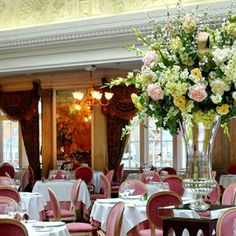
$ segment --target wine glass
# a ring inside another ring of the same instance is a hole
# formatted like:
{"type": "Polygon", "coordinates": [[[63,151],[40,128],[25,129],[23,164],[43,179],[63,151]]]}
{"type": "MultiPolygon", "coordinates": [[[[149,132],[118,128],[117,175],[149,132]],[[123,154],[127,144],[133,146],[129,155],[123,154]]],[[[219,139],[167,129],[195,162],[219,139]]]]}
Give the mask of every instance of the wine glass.
{"type": "Polygon", "coordinates": [[[17,212],[14,206],[9,205],[9,207],[8,205],[5,209],[5,214],[9,216],[10,218],[14,218],[17,212]]]}
{"type": "Polygon", "coordinates": [[[24,217],[24,216],[27,211],[26,206],[24,202],[19,202],[18,205],[18,213],[20,214],[22,221],[24,217]]]}

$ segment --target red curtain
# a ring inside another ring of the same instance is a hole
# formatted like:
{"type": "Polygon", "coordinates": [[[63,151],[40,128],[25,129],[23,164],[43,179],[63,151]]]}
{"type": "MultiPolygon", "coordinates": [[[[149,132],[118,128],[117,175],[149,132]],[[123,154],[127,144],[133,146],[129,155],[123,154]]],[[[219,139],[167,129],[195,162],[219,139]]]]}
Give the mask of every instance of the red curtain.
{"type": "Polygon", "coordinates": [[[40,179],[41,177],[40,165],[39,156],[39,121],[38,106],[38,102],[40,97],[38,91],[40,86],[35,82],[33,82],[33,90],[26,91],[8,92],[0,92],[0,108],[9,119],[14,120],[18,120],[20,124],[21,129],[25,147],[29,163],[33,170],[36,179],[40,179]]]}
{"type": "Polygon", "coordinates": [[[122,139],[121,138],[122,130],[125,126],[129,124],[130,119],[135,115],[136,111],[131,99],[131,94],[137,92],[137,89],[133,86],[125,87],[127,86],[116,86],[111,89],[114,94],[110,104],[106,107],[102,107],[102,113],[106,116],[107,120],[107,137],[108,165],[108,169],[112,169],[117,170],[122,158],[124,151],[125,146],[128,139],[128,136],[122,139]]]}

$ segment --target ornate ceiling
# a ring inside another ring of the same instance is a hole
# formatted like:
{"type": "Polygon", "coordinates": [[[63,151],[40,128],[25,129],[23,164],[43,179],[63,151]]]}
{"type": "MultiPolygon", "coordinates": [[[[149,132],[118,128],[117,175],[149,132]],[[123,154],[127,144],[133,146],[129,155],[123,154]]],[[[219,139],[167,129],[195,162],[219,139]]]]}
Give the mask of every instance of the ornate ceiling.
{"type": "MultiPolygon", "coordinates": [[[[59,23],[71,21],[76,21],[96,17],[116,15],[119,15],[123,13],[146,11],[157,9],[166,8],[166,2],[168,2],[168,6],[175,6],[177,1],[175,0],[164,1],[166,0],[23,0],[0,0],[0,29],[4,30],[34,26],[44,25],[54,23],[59,23]]],[[[217,2],[220,0],[182,0],[182,5],[197,4],[195,3],[203,4],[217,2]]]]}

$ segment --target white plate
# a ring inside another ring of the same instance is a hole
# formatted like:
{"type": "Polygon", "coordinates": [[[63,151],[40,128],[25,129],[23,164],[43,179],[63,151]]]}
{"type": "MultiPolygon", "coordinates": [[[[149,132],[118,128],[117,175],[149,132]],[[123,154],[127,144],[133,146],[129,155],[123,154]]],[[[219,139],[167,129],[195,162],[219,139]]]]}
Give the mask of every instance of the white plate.
{"type": "Polygon", "coordinates": [[[116,203],[122,201],[122,199],[118,198],[110,198],[106,199],[97,199],[96,202],[101,203],[116,203]]]}
{"type": "Polygon", "coordinates": [[[49,228],[45,227],[46,228],[35,228],[34,231],[37,232],[48,232],[53,231],[53,228],[49,228]]]}
{"type": "Polygon", "coordinates": [[[38,228],[51,227],[57,227],[65,225],[65,222],[35,222],[33,225],[32,223],[32,227],[38,228]]]}

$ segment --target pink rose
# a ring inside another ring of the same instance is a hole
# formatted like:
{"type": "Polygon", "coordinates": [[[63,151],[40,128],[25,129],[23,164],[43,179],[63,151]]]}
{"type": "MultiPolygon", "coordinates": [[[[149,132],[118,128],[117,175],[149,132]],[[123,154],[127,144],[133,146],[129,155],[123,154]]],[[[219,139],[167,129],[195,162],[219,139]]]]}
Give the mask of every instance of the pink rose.
{"type": "Polygon", "coordinates": [[[144,56],[142,60],[144,64],[144,66],[150,66],[151,63],[155,61],[157,56],[155,51],[148,51],[145,56],[144,56]]]}
{"type": "Polygon", "coordinates": [[[154,84],[149,84],[147,90],[148,94],[152,99],[156,101],[162,99],[163,99],[164,95],[164,92],[158,85],[154,84]]]}
{"type": "Polygon", "coordinates": [[[206,89],[205,85],[201,84],[197,84],[195,85],[190,87],[189,90],[189,94],[188,94],[190,98],[194,100],[194,101],[201,102],[207,97],[207,94],[205,89],[206,89]]]}

